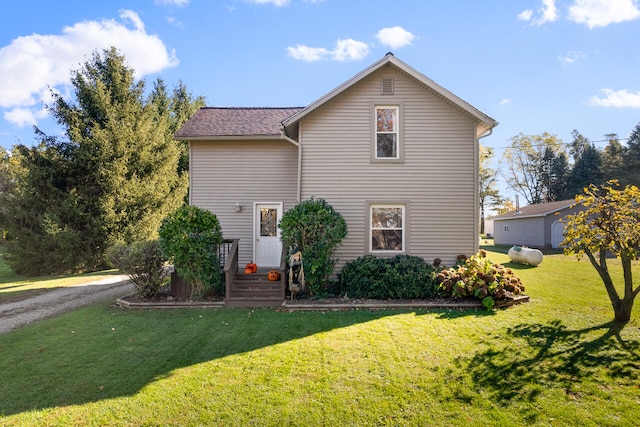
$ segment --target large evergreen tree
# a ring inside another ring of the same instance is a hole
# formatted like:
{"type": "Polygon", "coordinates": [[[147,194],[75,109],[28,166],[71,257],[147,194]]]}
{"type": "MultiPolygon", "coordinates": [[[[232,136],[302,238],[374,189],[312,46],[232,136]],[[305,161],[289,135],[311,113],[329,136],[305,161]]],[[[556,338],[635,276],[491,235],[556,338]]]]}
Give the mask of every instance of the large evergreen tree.
{"type": "Polygon", "coordinates": [[[71,102],[56,93],[49,112],[65,130],[65,138],[50,137],[36,131],[42,142],[36,147],[17,146],[22,174],[15,194],[22,199],[11,208],[13,217],[9,229],[16,238],[10,250],[12,264],[17,271],[25,273],[60,273],[95,269],[102,266],[105,248],[116,242],[128,243],[157,236],[157,230],[163,218],[182,204],[187,190],[187,172],[178,170],[182,151],[172,138],[174,129],[183,123],[172,122],[171,105],[173,100],[168,98],[166,103],[160,103],[156,91],[144,98],[145,80],[136,81],[132,70],[114,47],[92,56],[81,69],[73,72],[71,81],[75,97],[71,102]]]}
{"type": "Polygon", "coordinates": [[[550,169],[551,173],[551,177],[548,189],[548,201],[556,201],[574,197],[568,191],[568,183],[570,172],[570,167],[568,158],[565,152],[561,151],[554,156],[551,160],[551,165],[550,169]]]}
{"type": "Polygon", "coordinates": [[[620,143],[616,134],[608,134],[604,136],[608,139],[608,143],[601,153],[601,168],[602,178],[605,182],[614,179],[618,179],[620,182],[624,172],[624,164],[626,155],[624,146],[620,143]]]}
{"type": "Polygon", "coordinates": [[[603,179],[601,169],[601,155],[599,150],[586,138],[575,129],[572,134],[574,138],[571,147],[571,152],[574,158],[574,163],[569,178],[569,193],[572,197],[580,193],[591,184],[598,186],[603,183],[603,179]]]}
{"type": "Polygon", "coordinates": [[[628,184],[640,186],[640,122],[639,122],[629,136],[627,143],[627,147],[624,165],[625,171],[621,179],[621,183],[628,185],[628,184]]]}
{"type": "MultiPolygon", "coordinates": [[[[168,138],[172,139],[174,135],[183,124],[201,107],[205,106],[205,98],[201,96],[193,98],[182,81],[176,86],[170,97],[166,85],[162,79],[157,79],[154,83],[154,87],[149,99],[154,104],[159,115],[167,115],[168,123],[166,130],[168,138]]],[[[178,166],[178,173],[182,173],[189,170],[189,150],[187,141],[176,141],[180,150],[180,160],[178,166]]]]}

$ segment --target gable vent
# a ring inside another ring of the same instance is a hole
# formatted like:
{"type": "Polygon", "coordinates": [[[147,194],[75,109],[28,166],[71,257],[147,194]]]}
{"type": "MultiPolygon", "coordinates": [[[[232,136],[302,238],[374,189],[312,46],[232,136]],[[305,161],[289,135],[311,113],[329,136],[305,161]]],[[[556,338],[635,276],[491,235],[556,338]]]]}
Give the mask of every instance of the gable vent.
{"type": "Polygon", "coordinates": [[[382,94],[393,94],[394,92],[394,82],[393,78],[382,78],[382,94]]]}

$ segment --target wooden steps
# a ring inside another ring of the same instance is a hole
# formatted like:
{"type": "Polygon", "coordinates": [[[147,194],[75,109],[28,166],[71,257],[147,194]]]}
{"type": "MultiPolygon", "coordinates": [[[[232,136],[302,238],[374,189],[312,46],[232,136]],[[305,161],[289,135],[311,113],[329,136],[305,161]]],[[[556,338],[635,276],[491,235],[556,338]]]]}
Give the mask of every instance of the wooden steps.
{"type": "Polygon", "coordinates": [[[225,305],[229,307],[276,307],[282,305],[284,300],[281,281],[269,281],[267,277],[268,271],[258,271],[257,273],[249,274],[245,274],[241,272],[235,274],[230,289],[230,293],[225,301],[225,305]]]}

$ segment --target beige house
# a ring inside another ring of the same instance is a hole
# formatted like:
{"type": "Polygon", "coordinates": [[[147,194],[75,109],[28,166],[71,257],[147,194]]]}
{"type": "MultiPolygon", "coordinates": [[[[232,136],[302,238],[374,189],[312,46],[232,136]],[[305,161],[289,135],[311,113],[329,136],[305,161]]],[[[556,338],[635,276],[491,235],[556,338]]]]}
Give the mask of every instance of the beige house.
{"type": "Polygon", "coordinates": [[[389,53],[352,78],[304,108],[202,108],[175,134],[176,139],[190,141],[190,204],[213,211],[219,218],[225,238],[238,239],[238,264],[254,262],[260,266],[280,266],[282,250],[277,224],[283,213],[300,201],[313,197],[324,199],[345,217],[349,232],[338,252],[339,266],[364,254],[387,256],[403,253],[420,256],[430,261],[437,257],[452,265],[459,254],[471,255],[478,250],[478,139],[490,134],[497,122],[389,53]]]}

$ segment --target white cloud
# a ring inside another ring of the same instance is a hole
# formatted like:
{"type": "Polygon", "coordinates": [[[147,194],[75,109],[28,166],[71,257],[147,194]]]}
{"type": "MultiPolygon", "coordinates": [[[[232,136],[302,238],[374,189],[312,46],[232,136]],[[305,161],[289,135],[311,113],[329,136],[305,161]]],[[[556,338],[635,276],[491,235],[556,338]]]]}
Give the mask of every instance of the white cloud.
{"type": "Polygon", "coordinates": [[[298,44],[294,47],[287,47],[288,54],[295,59],[302,60],[308,62],[312,62],[316,61],[321,60],[327,57],[331,53],[327,49],[321,48],[316,48],[298,44]]]}
{"type": "Polygon", "coordinates": [[[558,18],[558,11],[555,2],[557,0],[541,0],[541,5],[535,9],[537,9],[537,16],[534,17],[534,11],[530,9],[526,9],[518,15],[517,14],[517,19],[523,21],[531,22],[532,25],[540,26],[548,22],[555,22],[558,18]]]}
{"type": "Polygon", "coordinates": [[[41,119],[46,118],[48,114],[47,110],[43,108],[38,110],[34,110],[27,108],[18,107],[4,113],[4,118],[8,121],[20,127],[32,126],[37,124],[37,119],[41,119]]]}
{"type": "Polygon", "coordinates": [[[510,104],[512,100],[509,98],[504,98],[500,100],[499,105],[506,105],[510,104]]]}
{"type": "Polygon", "coordinates": [[[416,36],[399,26],[394,26],[396,27],[383,28],[376,34],[376,38],[384,45],[394,49],[400,48],[407,45],[410,45],[416,36]]]}
{"type": "Polygon", "coordinates": [[[174,6],[183,7],[187,6],[190,2],[190,0],[155,0],[154,3],[158,5],[169,5],[174,6]]]}
{"type": "Polygon", "coordinates": [[[119,11],[120,12],[120,16],[123,20],[127,20],[131,22],[135,28],[136,31],[140,32],[144,32],[144,24],[135,11],[129,10],[124,9],[119,11]]]}
{"type": "Polygon", "coordinates": [[[290,0],[249,0],[250,3],[261,4],[272,4],[279,7],[288,5],[290,2],[290,0]]]}
{"type": "Polygon", "coordinates": [[[573,64],[582,59],[586,58],[585,54],[579,51],[570,51],[563,55],[558,55],[558,60],[564,64],[567,65],[573,64]]]}
{"type": "Polygon", "coordinates": [[[336,46],[332,53],[332,57],[338,61],[357,60],[362,59],[368,55],[369,51],[369,47],[366,43],[357,41],[352,39],[347,39],[343,40],[339,39],[336,44],[336,46]]]}
{"type": "MultiPolygon", "coordinates": [[[[129,66],[135,70],[137,78],[178,64],[174,52],[168,52],[164,44],[157,36],[147,34],[142,21],[136,13],[130,10],[121,10],[120,14],[121,22],[115,20],[85,21],[63,28],[62,33],[55,35],[45,35],[35,34],[14,39],[9,45],[0,48],[0,107],[13,110],[4,115],[11,121],[23,123],[32,120],[20,108],[36,108],[44,92],[48,92],[49,87],[58,89],[62,92],[67,92],[64,86],[69,84],[69,72],[80,67],[95,52],[114,46],[124,55],[129,66]]],[[[32,117],[36,119],[42,116],[33,112],[32,117]]]]}
{"type": "Polygon", "coordinates": [[[601,96],[595,96],[589,99],[589,105],[594,106],[620,108],[640,108],[640,91],[636,92],[633,92],[626,89],[615,91],[611,89],[601,89],[601,96]]]}
{"type": "Polygon", "coordinates": [[[555,22],[558,18],[558,12],[555,4],[555,0],[542,0],[542,5],[539,9],[540,14],[541,12],[541,17],[534,20],[533,23],[539,26],[544,24],[548,22],[555,22]]]}
{"type": "Polygon", "coordinates": [[[319,47],[311,47],[299,44],[294,47],[287,47],[288,54],[295,59],[311,62],[317,61],[329,58],[339,61],[359,60],[365,57],[369,54],[369,47],[366,43],[350,39],[339,39],[336,43],[335,49],[331,50],[319,47]]]}
{"type": "Polygon", "coordinates": [[[518,20],[526,21],[530,21],[532,17],[533,13],[534,12],[530,9],[523,10],[517,17],[518,20]]]}
{"type": "Polygon", "coordinates": [[[569,18],[576,23],[585,25],[589,28],[602,27],[615,23],[633,20],[640,18],[640,12],[634,0],[575,0],[574,4],[569,7],[569,18]]]}

